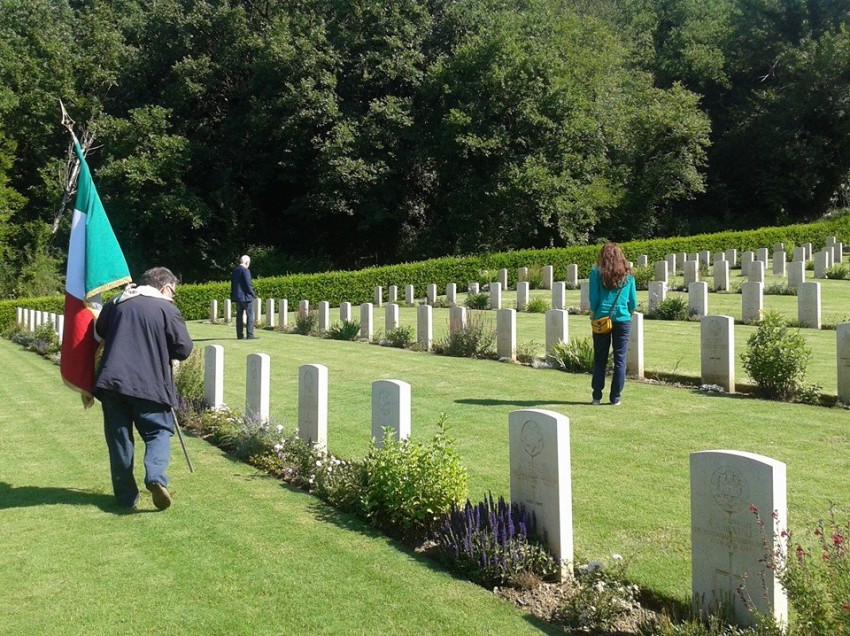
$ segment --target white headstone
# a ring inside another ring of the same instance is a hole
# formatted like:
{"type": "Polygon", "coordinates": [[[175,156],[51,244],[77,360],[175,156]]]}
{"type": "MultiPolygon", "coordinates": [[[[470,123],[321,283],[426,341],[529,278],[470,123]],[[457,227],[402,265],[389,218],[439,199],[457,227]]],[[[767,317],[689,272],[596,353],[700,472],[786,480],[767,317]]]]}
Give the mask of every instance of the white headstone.
{"type": "Polygon", "coordinates": [[[270,372],[270,358],[268,354],[262,353],[252,353],[247,356],[246,373],[246,398],[245,415],[247,420],[256,424],[268,422],[269,414],[270,372]]]}
{"type": "Polygon", "coordinates": [[[725,255],[726,259],[724,259],[730,263],[730,268],[733,268],[737,266],[737,249],[732,248],[725,250],[725,255]]]}
{"type": "Polygon", "coordinates": [[[815,329],[821,329],[821,283],[813,282],[807,282],[798,286],[798,292],[797,296],[798,306],[798,322],[803,326],[815,329]]]}
{"type": "Polygon", "coordinates": [[[797,289],[805,280],[805,262],[794,260],[787,265],[787,278],[788,286],[793,289],[797,289]]]}
{"type": "Polygon", "coordinates": [[[502,287],[500,282],[492,282],[490,285],[489,302],[490,309],[498,310],[502,308],[502,287]]]}
{"type": "Polygon", "coordinates": [[[651,281],[648,286],[648,311],[654,311],[660,303],[666,299],[667,284],[662,281],[651,281]]]}
{"type": "Polygon", "coordinates": [[[415,296],[414,286],[409,284],[405,288],[405,303],[409,306],[414,304],[415,296]]]}
{"type": "Polygon", "coordinates": [[[566,287],[566,283],[561,281],[553,282],[552,291],[552,309],[565,309],[566,287]]]}
{"type": "Polygon", "coordinates": [[[691,315],[702,316],[708,314],[708,284],[701,281],[688,284],[688,300],[689,312],[691,315]]]}
{"type": "Polygon", "coordinates": [[[560,579],[563,581],[570,577],[573,559],[573,540],[570,442],[570,419],[561,414],[544,410],[530,409],[509,412],[509,423],[510,498],[513,503],[523,504],[527,511],[533,514],[536,521],[535,534],[540,537],[544,537],[552,554],[561,564],[560,579]]]}
{"type": "Polygon", "coordinates": [[[468,286],[468,293],[471,294],[478,294],[479,292],[479,283],[477,282],[471,282],[468,286]]]}
{"type": "Polygon", "coordinates": [[[391,285],[389,288],[389,297],[388,302],[393,303],[398,303],[398,287],[395,285],[391,285]]]}
{"type": "Polygon", "coordinates": [[[275,320],[276,316],[275,307],[275,300],[271,298],[266,300],[266,326],[271,328],[275,328],[275,320]]]}
{"type": "Polygon", "coordinates": [[[364,303],[360,305],[360,338],[371,341],[374,333],[373,311],[373,307],[372,303],[364,303]]]}
{"type": "Polygon", "coordinates": [[[727,393],[735,393],[735,364],[734,339],[734,320],[731,316],[715,315],[702,317],[700,324],[701,380],[703,384],[719,385],[727,393]]]}
{"type": "Polygon", "coordinates": [[[545,350],[547,358],[551,357],[553,346],[561,342],[568,342],[569,329],[568,314],[567,310],[562,310],[550,309],[545,314],[545,350]]]}
{"type": "Polygon", "coordinates": [[[645,375],[644,370],[644,339],[643,314],[639,312],[633,312],[630,319],[631,323],[630,336],[626,358],[626,373],[631,377],[643,379],[645,375]]]}
{"type": "Polygon", "coordinates": [[[590,285],[589,281],[586,282],[582,282],[580,286],[580,310],[590,310],[590,285]]]}
{"type": "Polygon", "coordinates": [[[318,304],[318,330],[323,332],[328,330],[330,327],[330,305],[328,301],[320,301],[318,304]]]}
{"type": "Polygon", "coordinates": [[[432,306],[435,305],[437,298],[437,284],[428,284],[426,292],[426,300],[427,304],[432,306]]]}
{"type": "Polygon", "coordinates": [[[654,268],[654,280],[658,282],[662,282],[667,283],[669,278],[669,265],[667,261],[656,261],[654,268]]]}
{"type": "Polygon", "coordinates": [[[399,328],[400,323],[399,318],[399,305],[392,303],[388,303],[385,308],[385,333],[399,328]]]}
{"type": "Polygon", "coordinates": [[[456,283],[448,283],[446,286],[446,301],[449,306],[452,306],[456,304],[456,283]]]}
{"type": "Polygon", "coordinates": [[[747,251],[742,254],[741,263],[741,272],[742,276],[749,276],[749,267],[751,263],[756,259],[753,251],[747,251]]]}
{"type": "Polygon", "coordinates": [[[707,268],[711,265],[711,252],[708,250],[703,250],[699,252],[699,259],[700,266],[703,266],[707,268]]]}
{"type": "Polygon", "coordinates": [[[803,262],[806,260],[806,250],[804,246],[799,246],[794,249],[792,257],[792,262],[798,261],[803,262]]]}
{"type": "Polygon", "coordinates": [[[340,322],[352,322],[352,318],[353,314],[352,309],[352,304],[349,302],[342,302],[340,305],[340,322]]]}
{"type": "Polygon", "coordinates": [[[747,322],[759,321],[762,319],[763,305],[763,294],[764,284],[759,282],[746,282],[741,285],[742,297],[742,321],[747,322]]]}
{"type": "Polygon", "coordinates": [[[528,303],[529,295],[529,283],[526,281],[521,281],[517,283],[517,305],[516,307],[517,311],[524,311],[528,303]]]}
{"type": "Polygon", "coordinates": [[[63,340],[64,330],[64,315],[62,314],[57,315],[56,330],[58,339],[58,343],[61,345],[63,340]]]}
{"type": "Polygon", "coordinates": [[[699,262],[696,260],[685,261],[683,270],[684,274],[684,282],[685,286],[689,286],[692,283],[699,281],[699,262]]]}
{"type": "Polygon", "coordinates": [[[568,264],[567,269],[566,284],[572,289],[578,288],[578,282],[579,278],[578,271],[578,264],[568,264]]]}
{"type": "Polygon", "coordinates": [[[765,265],[763,261],[759,260],[755,260],[748,265],[748,282],[764,282],[765,265]]]}
{"type": "Polygon", "coordinates": [[[298,312],[298,317],[305,317],[309,314],[310,308],[310,303],[307,299],[299,301],[298,312]]]}
{"type": "Polygon", "coordinates": [[[232,309],[232,302],[229,298],[224,301],[224,306],[223,319],[225,323],[230,323],[233,314],[232,309]]]}
{"type": "Polygon", "coordinates": [[[768,261],[769,251],[767,248],[759,248],[756,252],[756,257],[755,255],[756,260],[760,261],[765,267],[768,261]]]}
{"type": "Polygon", "coordinates": [[[731,612],[734,621],[744,626],[753,625],[756,614],[748,610],[738,591],[745,584],[750,592],[750,599],[758,613],[773,617],[783,627],[787,622],[787,598],[774,572],[764,567],[765,546],[753,510],[757,510],[763,521],[769,550],[781,546],[780,530],[787,527],[786,465],[764,456],[738,451],[713,450],[693,453],[690,457],[692,571],[692,596],[696,609],[701,615],[716,614],[724,609],[731,612]]]}
{"type": "Polygon", "coordinates": [[[433,308],[429,305],[419,305],[417,308],[417,343],[422,350],[426,351],[430,351],[432,347],[433,337],[433,308]]]}
{"type": "Polygon", "coordinates": [[[376,286],[374,292],[374,298],[373,300],[374,306],[379,308],[383,306],[383,286],[376,286]]]}
{"type": "Polygon", "coordinates": [[[207,407],[213,409],[218,409],[224,405],[223,390],[224,392],[224,347],[220,345],[207,345],[204,350],[204,400],[207,407]]]}
{"type": "Polygon", "coordinates": [[[309,441],[318,449],[327,450],[328,398],[328,368],[320,364],[307,364],[299,367],[298,404],[298,436],[303,440],[309,441]]]}
{"type": "Polygon", "coordinates": [[[278,303],[278,325],[281,327],[287,327],[289,320],[288,299],[281,299],[278,303]]]}
{"type": "Polygon", "coordinates": [[[498,270],[498,280],[501,284],[503,290],[507,290],[509,286],[508,283],[508,271],[505,267],[498,270]]]}
{"type": "MultiPolygon", "coordinates": [[[[679,256],[675,253],[671,253],[666,256],[667,270],[669,276],[674,276],[678,270],[680,266],[679,256]]],[[[656,280],[659,280],[657,274],[657,269],[656,272],[656,280]]]]}
{"type": "Polygon", "coordinates": [[[713,275],[714,279],[714,287],[715,291],[728,291],[730,286],[730,265],[728,261],[724,259],[724,260],[715,261],[714,266],[714,271],[713,275]]]}
{"type": "Polygon", "coordinates": [[[516,310],[509,308],[497,310],[497,354],[500,359],[516,360],[516,310]]]}
{"type": "Polygon", "coordinates": [[[371,431],[372,437],[379,447],[383,447],[384,428],[390,428],[394,430],[396,440],[409,439],[411,431],[411,419],[412,405],[410,384],[397,380],[379,380],[372,383],[372,408],[371,431]]]}
{"type": "Polygon", "coordinates": [[[16,307],[16,324],[19,325],[23,324],[24,309],[21,307],[16,307]]]}
{"type": "Polygon", "coordinates": [[[215,298],[210,301],[209,317],[210,323],[216,323],[218,320],[218,302],[215,298]]]}
{"type": "Polygon", "coordinates": [[[518,282],[528,282],[528,267],[518,267],[518,276],[517,278],[518,282]]]}
{"type": "Polygon", "coordinates": [[[838,400],[844,404],[850,405],[850,323],[843,323],[836,326],[837,360],[837,372],[838,388],[837,392],[838,400]]]}
{"type": "Polygon", "coordinates": [[[262,299],[256,296],[253,301],[254,307],[254,320],[255,326],[262,326],[262,318],[263,314],[262,309],[262,299]]]}
{"type": "Polygon", "coordinates": [[[784,250],[776,250],[773,254],[773,274],[777,276],[782,276],[783,278],[786,274],[786,254],[784,250]]]}
{"type": "Polygon", "coordinates": [[[637,266],[640,267],[646,267],[648,264],[648,256],[646,255],[639,255],[637,261],[637,266]]]}
{"type": "Polygon", "coordinates": [[[822,279],[826,277],[826,271],[829,267],[828,262],[828,252],[824,251],[820,251],[814,254],[814,278],[822,279]]]}
{"type": "Polygon", "coordinates": [[[550,265],[546,265],[541,268],[541,285],[542,289],[551,289],[554,278],[554,268],[550,265]]]}
{"type": "Polygon", "coordinates": [[[450,308],[449,313],[449,332],[452,334],[460,332],[464,330],[466,326],[466,321],[467,311],[465,306],[455,306],[450,308]]]}

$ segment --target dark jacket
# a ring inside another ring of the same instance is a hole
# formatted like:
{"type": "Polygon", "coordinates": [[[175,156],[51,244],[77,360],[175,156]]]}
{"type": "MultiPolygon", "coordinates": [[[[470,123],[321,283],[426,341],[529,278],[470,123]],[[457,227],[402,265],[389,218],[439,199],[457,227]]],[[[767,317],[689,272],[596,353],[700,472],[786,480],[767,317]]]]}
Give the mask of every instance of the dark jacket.
{"type": "Polygon", "coordinates": [[[181,313],[172,303],[165,299],[146,296],[138,296],[116,303],[120,296],[105,305],[98,318],[95,327],[98,335],[105,340],[103,353],[95,380],[94,395],[98,396],[99,390],[108,389],[123,395],[145,399],[175,408],[177,401],[171,370],[171,360],[185,360],[192,351],[193,345],[181,313]]]}
{"type": "Polygon", "coordinates": [[[252,278],[249,269],[241,265],[237,265],[232,272],[231,277],[231,293],[230,297],[231,301],[242,302],[248,302],[254,299],[255,295],[252,283],[252,278]]]}

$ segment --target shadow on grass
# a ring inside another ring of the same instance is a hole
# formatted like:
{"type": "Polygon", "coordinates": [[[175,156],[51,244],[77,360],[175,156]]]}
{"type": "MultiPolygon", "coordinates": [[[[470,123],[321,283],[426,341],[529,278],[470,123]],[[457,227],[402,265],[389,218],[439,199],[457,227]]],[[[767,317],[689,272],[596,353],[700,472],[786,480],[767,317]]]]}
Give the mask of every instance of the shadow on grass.
{"type": "Polygon", "coordinates": [[[115,503],[115,498],[111,495],[79,489],[70,488],[29,486],[15,487],[5,482],[0,482],[0,510],[15,508],[55,505],[94,506],[105,512],[116,514],[122,514],[138,513],[147,511],[122,509],[115,503]]]}
{"type": "MultiPolygon", "coordinates": [[[[387,544],[432,571],[445,574],[461,581],[469,581],[466,578],[459,576],[440,561],[424,552],[417,551],[410,543],[392,537],[365,523],[354,515],[341,511],[318,499],[312,495],[306,494],[314,499],[307,508],[316,519],[325,523],[329,523],[347,531],[356,532],[372,539],[382,540],[387,544]]],[[[544,634],[556,635],[565,633],[563,627],[551,624],[531,614],[525,612],[521,607],[517,609],[524,614],[523,619],[544,634]]],[[[290,489],[299,490],[287,484],[283,484],[290,489]]]]}
{"type": "Polygon", "coordinates": [[[590,405],[590,400],[576,401],[544,400],[511,400],[489,399],[473,399],[461,399],[455,400],[455,403],[482,406],[497,406],[508,405],[533,408],[548,405],[590,405]]]}

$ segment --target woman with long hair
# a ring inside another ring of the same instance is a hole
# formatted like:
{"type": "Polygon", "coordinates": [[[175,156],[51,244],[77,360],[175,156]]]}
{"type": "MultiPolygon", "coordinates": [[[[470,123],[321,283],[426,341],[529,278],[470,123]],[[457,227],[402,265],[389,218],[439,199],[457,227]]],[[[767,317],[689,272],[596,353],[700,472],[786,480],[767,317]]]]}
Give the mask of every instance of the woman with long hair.
{"type": "Polygon", "coordinates": [[[612,405],[619,405],[625,381],[626,357],[630,336],[631,314],[637,307],[636,287],[630,266],[619,246],[614,243],[607,243],[601,249],[596,266],[591,269],[589,295],[591,315],[591,320],[610,316],[613,328],[606,334],[593,333],[594,357],[594,366],[592,380],[592,404],[597,405],[601,404],[605,383],[609,352],[613,346],[613,376],[610,388],[609,398],[612,405]]]}

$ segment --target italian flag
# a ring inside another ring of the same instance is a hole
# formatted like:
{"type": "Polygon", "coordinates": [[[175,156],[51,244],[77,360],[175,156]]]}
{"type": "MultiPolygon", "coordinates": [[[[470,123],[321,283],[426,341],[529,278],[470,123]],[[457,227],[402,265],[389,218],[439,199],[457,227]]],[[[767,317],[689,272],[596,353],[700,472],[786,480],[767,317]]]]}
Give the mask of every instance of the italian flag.
{"type": "Polygon", "coordinates": [[[127,264],[99,197],[79,143],[75,140],[74,149],[80,163],[78,186],[73,215],[69,246],[65,292],[64,326],[60,368],[62,378],[67,385],[81,393],[86,406],[91,405],[98,343],[95,337],[94,322],[102,306],[101,293],[131,281],[127,264]]]}

